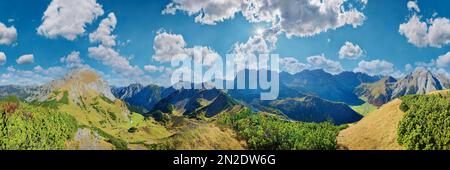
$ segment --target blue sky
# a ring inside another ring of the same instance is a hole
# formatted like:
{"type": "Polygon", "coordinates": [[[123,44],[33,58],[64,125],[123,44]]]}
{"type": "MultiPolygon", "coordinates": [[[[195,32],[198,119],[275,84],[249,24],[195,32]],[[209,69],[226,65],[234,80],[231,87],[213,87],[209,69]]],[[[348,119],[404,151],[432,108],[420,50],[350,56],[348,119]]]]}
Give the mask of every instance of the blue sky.
{"type": "MultiPolygon", "coordinates": [[[[59,36],[52,38],[39,34],[37,30],[43,23],[43,16],[52,0],[31,1],[27,0],[0,0],[0,22],[8,28],[15,27],[17,34],[15,42],[0,44],[0,52],[4,53],[7,61],[2,64],[0,58],[0,74],[3,80],[0,84],[40,83],[60,75],[47,70],[53,67],[68,67],[59,60],[77,50],[80,58],[87,65],[103,73],[112,84],[125,84],[131,81],[141,81],[145,83],[154,83],[165,74],[165,70],[155,71],[149,71],[144,68],[148,65],[167,68],[168,64],[151,58],[156,53],[153,47],[155,38],[160,32],[165,32],[171,35],[181,35],[189,48],[196,46],[207,47],[221,56],[233,50],[236,43],[243,43],[256,34],[256,29],[268,29],[273,24],[269,21],[251,22],[240,12],[236,12],[233,17],[215,21],[215,25],[195,22],[196,13],[190,16],[187,14],[189,9],[180,8],[173,14],[165,14],[161,13],[172,0],[101,0],[93,1],[101,6],[103,13],[85,25],[85,31],[72,40],[59,36]],[[114,13],[117,23],[111,34],[116,36],[117,45],[110,47],[128,61],[130,66],[142,71],[140,75],[121,75],[108,64],[97,58],[89,56],[88,48],[98,46],[98,42],[90,42],[89,34],[95,31],[103,19],[108,18],[108,13],[114,13]],[[19,64],[17,60],[21,55],[31,54],[35,57],[33,63],[19,64]],[[28,72],[29,77],[21,77],[19,71],[28,72]],[[130,80],[130,76],[148,77],[146,79],[134,79],[130,80]],[[38,65],[43,69],[35,69],[38,65]]],[[[357,27],[347,24],[320,31],[308,36],[296,35],[288,37],[284,30],[278,36],[278,40],[270,52],[278,54],[283,57],[294,57],[298,63],[304,63],[309,68],[318,68],[313,64],[308,62],[307,58],[311,56],[324,56],[328,61],[336,62],[342,66],[342,70],[353,71],[362,61],[370,62],[376,60],[392,63],[393,68],[387,68],[378,63],[372,63],[376,68],[358,69],[373,74],[404,74],[408,72],[405,68],[406,63],[415,68],[417,62],[429,63],[450,51],[450,36],[448,24],[443,24],[440,47],[429,45],[425,47],[408,42],[408,36],[400,34],[399,29],[400,24],[407,23],[413,15],[420,16],[421,21],[426,23],[427,19],[450,18],[450,12],[446,7],[450,6],[450,1],[434,0],[421,0],[415,1],[421,12],[407,8],[408,0],[371,0],[365,5],[348,0],[360,12],[365,16],[365,20],[357,27]],[[358,46],[364,52],[355,59],[340,58],[339,51],[346,41],[358,46]],[[390,69],[387,73],[379,69],[390,69]]],[[[430,65],[430,69],[448,71],[446,57],[442,57],[443,64],[430,65]]],[[[427,26],[433,25],[429,20],[427,26]]]]}

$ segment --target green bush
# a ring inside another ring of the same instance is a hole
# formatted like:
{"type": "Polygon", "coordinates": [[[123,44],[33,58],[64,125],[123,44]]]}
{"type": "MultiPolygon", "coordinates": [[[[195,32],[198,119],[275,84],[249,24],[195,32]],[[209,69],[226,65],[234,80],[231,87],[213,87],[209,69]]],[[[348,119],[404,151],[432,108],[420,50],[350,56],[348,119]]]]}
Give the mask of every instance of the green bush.
{"type": "Polygon", "coordinates": [[[400,109],[406,113],[404,118],[400,121],[398,129],[398,141],[405,149],[412,150],[446,150],[450,149],[450,100],[440,95],[410,95],[402,98],[402,102],[400,109]]]}
{"type": "Polygon", "coordinates": [[[168,115],[163,113],[162,111],[158,110],[154,111],[149,115],[152,117],[157,121],[163,123],[167,123],[170,119],[168,115]]]}
{"type": "Polygon", "coordinates": [[[119,138],[117,138],[111,135],[99,128],[95,127],[91,127],[91,130],[95,131],[101,136],[107,139],[108,142],[115,146],[116,150],[128,150],[128,143],[125,141],[119,138]]]}
{"type": "Polygon", "coordinates": [[[3,106],[7,105],[8,102],[0,101],[0,150],[57,150],[65,148],[65,142],[70,139],[72,139],[77,129],[77,124],[75,119],[70,115],[56,111],[52,109],[47,109],[28,105],[24,103],[20,103],[20,106],[12,113],[5,113],[3,106]]]}
{"type": "Polygon", "coordinates": [[[225,114],[219,118],[218,123],[222,125],[228,125],[235,129],[239,136],[247,142],[249,149],[262,150],[334,150],[336,147],[336,138],[339,128],[329,123],[310,123],[296,122],[283,119],[278,116],[262,114],[255,114],[248,110],[237,113],[225,114]]]}
{"type": "Polygon", "coordinates": [[[132,127],[128,129],[129,134],[130,133],[134,133],[138,131],[139,130],[135,127],[132,127]]]}

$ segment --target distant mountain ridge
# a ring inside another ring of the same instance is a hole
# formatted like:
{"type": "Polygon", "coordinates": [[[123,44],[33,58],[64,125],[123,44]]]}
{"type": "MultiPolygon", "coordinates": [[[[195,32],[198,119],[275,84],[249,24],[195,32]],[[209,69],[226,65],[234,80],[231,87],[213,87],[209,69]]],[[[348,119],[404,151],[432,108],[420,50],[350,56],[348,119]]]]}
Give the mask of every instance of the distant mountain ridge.
{"type": "Polygon", "coordinates": [[[212,117],[218,114],[233,108],[235,106],[240,104],[225,92],[221,90],[215,88],[211,89],[186,89],[182,88],[174,91],[166,97],[160,100],[153,108],[150,112],[160,111],[164,113],[183,115],[187,116],[196,117],[202,115],[208,117],[212,117]]]}
{"type": "Polygon", "coordinates": [[[152,85],[144,86],[140,84],[132,84],[126,87],[112,87],[111,90],[113,95],[117,98],[122,100],[127,103],[132,110],[140,113],[144,113],[149,111],[153,108],[155,104],[161,100],[164,96],[163,95],[164,88],[156,85],[152,85]]]}
{"type": "Polygon", "coordinates": [[[390,77],[386,78],[374,83],[364,84],[358,87],[355,91],[357,94],[368,98],[370,103],[375,105],[380,106],[394,99],[410,94],[426,94],[435,91],[447,89],[449,86],[450,79],[446,76],[438,73],[435,74],[428,70],[427,69],[419,68],[403,78],[396,80],[390,77]]]}
{"type": "Polygon", "coordinates": [[[279,110],[285,115],[290,118],[294,120],[306,122],[324,122],[329,121],[335,124],[339,125],[343,124],[356,122],[360,120],[362,116],[343,103],[338,103],[327,101],[317,97],[313,96],[308,96],[300,98],[290,98],[272,101],[273,102],[269,102],[268,106],[279,110]]]}
{"type": "Polygon", "coordinates": [[[342,102],[346,103],[350,105],[358,105],[364,103],[358,96],[354,94],[353,90],[358,86],[363,83],[370,83],[379,80],[379,77],[374,77],[361,73],[347,72],[343,72],[337,75],[333,75],[324,71],[320,69],[318,70],[305,70],[297,74],[281,73],[280,78],[281,82],[285,84],[288,87],[295,89],[301,93],[305,94],[314,95],[327,100],[338,102],[342,102]]]}

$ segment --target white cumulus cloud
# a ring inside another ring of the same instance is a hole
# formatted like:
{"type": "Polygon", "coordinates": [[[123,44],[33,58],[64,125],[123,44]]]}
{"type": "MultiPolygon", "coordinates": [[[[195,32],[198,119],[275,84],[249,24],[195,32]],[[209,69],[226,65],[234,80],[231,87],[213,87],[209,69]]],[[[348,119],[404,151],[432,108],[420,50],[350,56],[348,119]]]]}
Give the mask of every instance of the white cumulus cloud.
{"type": "Polygon", "coordinates": [[[294,74],[310,68],[311,66],[308,64],[303,63],[299,61],[295,58],[291,57],[280,58],[280,65],[288,72],[292,74],[294,74]]]}
{"type": "MultiPolygon", "coordinates": [[[[268,22],[274,25],[278,25],[281,29],[288,37],[295,36],[305,37],[306,36],[311,36],[347,25],[355,27],[362,25],[366,18],[364,14],[353,6],[346,0],[330,0],[326,1],[312,0],[293,0],[289,1],[285,0],[173,0],[162,13],[165,14],[174,14],[178,11],[183,11],[191,16],[196,14],[195,21],[199,23],[213,25],[233,17],[237,13],[241,12],[246,19],[251,22],[268,22]]],[[[366,6],[367,0],[359,1],[351,1],[366,6]]]]}
{"type": "Polygon", "coordinates": [[[409,10],[413,10],[417,12],[420,12],[420,9],[417,3],[417,1],[408,1],[407,6],[407,7],[409,10]]]}
{"type": "Polygon", "coordinates": [[[154,39],[153,48],[155,52],[152,58],[156,61],[158,61],[163,63],[172,61],[174,59],[181,59],[185,57],[189,57],[194,59],[195,63],[200,64],[204,66],[210,66],[214,64],[214,62],[220,59],[220,55],[209,47],[201,46],[195,46],[191,48],[188,48],[186,43],[182,35],[176,34],[167,33],[162,31],[157,33],[156,37],[154,39]]]}
{"type": "Polygon", "coordinates": [[[140,68],[136,66],[132,66],[130,63],[126,58],[122,56],[115,50],[113,48],[102,45],[100,45],[96,47],[92,47],[88,48],[89,57],[90,57],[101,62],[102,64],[107,66],[111,66],[115,72],[124,76],[125,77],[129,77],[138,76],[142,74],[143,73],[141,69],[140,68]]]}
{"type": "Polygon", "coordinates": [[[96,18],[104,14],[104,12],[101,5],[96,2],[96,0],[52,0],[50,4],[44,13],[44,15],[42,18],[42,23],[37,29],[38,34],[50,38],[56,38],[60,36],[65,38],[68,40],[75,40],[77,36],[81,35],[85,33],[85,28],[87,24],[91,24],[96,18]]]}
{"type": "Polygon", "coordinates": [[[322,69],[327,72],[334,74],[335,74],[339,73],[343,71],[343,69],[341,65],[338,61],[335,61],[328,59],[323,55],[318,55],[316,56],[311,56],[307,58],[307,61],[309,65],[310,65],[312,69],[322,69]]]}
{"type": "Polygon", "coordinates": [[[82,67],[84,66],[84,62],[80,57],[80,52],[76,51],[73,51],[68,55],[61,58],[60,61],[61,63],[65,63],[67,67],[72,68],[77,68],[82,67]]]}
{"type": "Polygon", "coordinates": [[[114,72],[122,76],[138,81],[144,72],[137,66],[131,65],[129,59],[123,56],[114,48],[116,45],[115,37],[117,36],[112,34],[113,30],[114,31],[117,20],[114,13],[110,13],[107,18],[103,19],[100,23],[96,31],[89,36],[91,43],[100,43],[95,47],[88,47],[88,53],[89,57],[94,59],[100,62],[104,65],[112,68],[114,72]]]}
{"type": "Polygon", "coordinates": [[[114,35],[112,35],[112,31],[115,29],[117,22],[117,21],[116,17],[114,13],[110,13],[108,16],[108,18],[102,20],[99,26],[96,31],[88,35],[91,43],[99,42],[104,45],[107,46],[115,46],[116,44],[116,40],[115,42],[116,36],[114,35]]]}
{"type": "Polygon", "coordinates": [[[173,2],[166,6],[166,9],[161,13],[166,14],[175,14],[177,10],[186,11],[190,16],[192,15],[199,14],[195,18],[195,22],[205,24],[214,25],[218,22],[221,22],[227,19],[233,18],[235,14],[241,10],[242,0],[173,0],[173,2]]]}
{"type": "MultiPolygon", "coordinates": [[[[450,44],[450,19],[442,17],[435,18],[425,19],[429,22],[421,21],[421,17],[415,12],[421,12],[416,2],[410,0],[407,5],[408,9],[415,11],[413,15],[409,18],[407,22],[400,24],[399,29],[399,33],[407,38],[408,42],[418,47],[429,47],[427,46],[433,47],[440,48],[446,45],[450,44]]],[[[434,17],[437,15],[432,15],[434,17]]]]}
{"type": "Polygon", "coordinates": [[[8,27],[2,23],[0,21],[0,45],[9,45],[13,43],[17,40],[17,31],[15,27],[13,26],[8,27]]]}
{"type": "Polygon", "coordinates": [[[439,56],[437,60],[435,62],[437,67],[441,68],[445,68],[449,66],[450,64],[450,52],[447,52],[446,54],[439,56]]]}
{"type": "Polygon", "coordinates": [[[64,75],[64,74],[66,70],[65,68],[58,66],[52,67],[48,67],[50,68],[45,69],[39,65],[37,67],[36,65],[33,69],[35,72],[40,73],[45,75],[49,75],[53,76],[57,75],[61,76],[64,75]]]}
{"type": "Polygon", "coordinates": [[[393,74],[395,73],[395,69],[393,64],[389,62],[382,60],[376,60],[368,61],[362,60],[354,70],[354,72],[358,72],[365,73],[371,75],[388,75],[393,74]]]}
{"type": "Polygon", "coordinates": [[[16,59],[17,64],[29,64],[34,63],[34,55],[32,54],[27,54],[25,55],[20,56],[17,60],[16,59]]]}
{"type": "Polygon", "coordinates": [[[347,41],[340,49],[339,54],[339,58],[342,59],[346,58],[349,59],[357,59],[362,56],[364,52],[363,51],[359,45],[355,44],[352,43],[347,41]]]}
{"type": "Polygon", "coordinates": [[[165,69],[165,67],[163,66],[147,65],[145,65],[144,67],[144,71],[145,70],[149,72],[163,72],[165,69]]]}

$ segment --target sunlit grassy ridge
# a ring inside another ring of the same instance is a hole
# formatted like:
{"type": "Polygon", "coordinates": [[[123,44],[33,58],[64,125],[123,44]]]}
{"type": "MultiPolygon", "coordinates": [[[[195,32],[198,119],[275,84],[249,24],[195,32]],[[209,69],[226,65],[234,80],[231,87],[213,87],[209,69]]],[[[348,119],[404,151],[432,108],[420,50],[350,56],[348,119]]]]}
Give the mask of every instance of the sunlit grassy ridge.
{"type": "Polygon", "coordinates": [[[367,98],[365,97],[361,97],[361,100],[365,101],[365,103],[361,105],[355,106],[351,106],[351,108],[360,114],[364,116],[373,111],[377,109],[378,107],[367,102],[367,98]]]}

